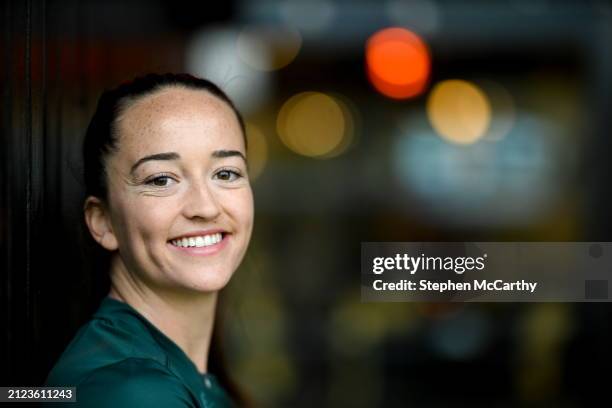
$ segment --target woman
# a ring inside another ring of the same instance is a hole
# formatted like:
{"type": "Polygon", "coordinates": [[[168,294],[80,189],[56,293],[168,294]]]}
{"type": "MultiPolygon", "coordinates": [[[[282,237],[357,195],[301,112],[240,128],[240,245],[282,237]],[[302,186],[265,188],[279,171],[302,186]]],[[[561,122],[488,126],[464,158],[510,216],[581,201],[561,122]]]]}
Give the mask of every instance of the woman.
{"type": "Polygon", "coordinates": [[[243,258],[250,239],[253,223],[253,198],[247,174],[245,130],[241,116],[226,95],[211,82],[183,74],[165,74],[138,78],[102,95],[87,132],[84,148],[85,179],[87,196],[84,207],[85,222],[93,239],[111,254],[110,271],[111,290],[94,316],[77,334],[49,375],[46,386],[76,386],[77,407],[222,407],[231,405],[232,401],[218,377],[208,371],[209,355],[218,292],[226,285],[243,258]]]}

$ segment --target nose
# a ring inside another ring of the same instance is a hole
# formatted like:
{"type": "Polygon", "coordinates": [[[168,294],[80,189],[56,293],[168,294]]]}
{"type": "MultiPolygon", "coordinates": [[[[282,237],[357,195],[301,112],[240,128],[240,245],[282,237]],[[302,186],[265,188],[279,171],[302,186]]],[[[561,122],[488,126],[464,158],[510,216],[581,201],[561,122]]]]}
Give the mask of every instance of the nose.
{"type": "Polygon", "coordinates": [[[186,198],[183,209],[184,215],[188,218],[192,218],[199,217],[206,220],[213,220],[217,218],[221,212],[218,198],[212,188],[205,182],[199,182],[190,186],[186,198]]]}

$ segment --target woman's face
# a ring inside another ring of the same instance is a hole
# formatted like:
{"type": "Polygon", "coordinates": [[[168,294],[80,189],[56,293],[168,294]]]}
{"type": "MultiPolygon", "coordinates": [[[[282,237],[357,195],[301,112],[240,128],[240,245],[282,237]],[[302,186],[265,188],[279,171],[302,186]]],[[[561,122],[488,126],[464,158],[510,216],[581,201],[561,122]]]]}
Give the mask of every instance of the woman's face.
{"type": "Polygon", "coordinates": [[[120,259],[128,271],[149,286],[166,289],[191,289],[197,291],[215,291],[224,287],[242,260],[250,239],[253,222],[253,197],[247,174],[246,154],[242,131],[235,114],[225,102],[206,91],[167,87],[130,105],[117,120],[118,150],[107,159],[106,167],[108,172],[110,219],[120,259]]]}

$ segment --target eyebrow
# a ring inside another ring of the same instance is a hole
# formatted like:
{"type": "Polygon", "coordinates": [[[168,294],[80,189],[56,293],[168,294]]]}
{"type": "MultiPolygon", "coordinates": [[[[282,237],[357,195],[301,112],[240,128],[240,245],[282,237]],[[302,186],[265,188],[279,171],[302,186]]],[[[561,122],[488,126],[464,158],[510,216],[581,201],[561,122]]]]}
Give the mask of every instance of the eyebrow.
{"type": "Polygon", "coordinates": [[[217,150],[212,153],[212,157],[217,158],[223,158],[236,156],[241,157],[244,161],[246,164],[247,160],[246,158],[240,151],[234,150],[217,150]]]}
{"type": "MultiPolygon", "coordinates": [[[[150,161],[165,160],[167,161],[180,159],[180,155],[175,152],[166,152],[164,153],[159,153],[146,156],[140,159],[131,167],[130,174],[133,174],[137,167],[146,162],[150,161]]],[[[237,156],[242,158],[246,165],[247,161],[245,156],[239,151],[235,150],[217,150],[212,153],[212,158],[223,158],[237,156]]]]}
{"type": "Polygon", "coordinates": [[[162,160],[176,160],[180,159],[180,155],[175,152],[167,152],[165,153],[160,153],[147,156],[141,158],[131,167],[130,174],[133,174],[137,167],[144,163],[149,161],[162,160]]]}

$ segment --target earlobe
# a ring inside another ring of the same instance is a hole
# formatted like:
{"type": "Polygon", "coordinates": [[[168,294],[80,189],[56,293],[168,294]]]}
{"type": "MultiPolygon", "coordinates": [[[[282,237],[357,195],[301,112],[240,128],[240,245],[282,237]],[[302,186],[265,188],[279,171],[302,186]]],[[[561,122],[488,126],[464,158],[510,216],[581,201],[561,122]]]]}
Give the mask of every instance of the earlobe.
{"type": "Polygon", "coordinates": [[[112,251],[118,249],[118,243],[111,224],[109,215],[104,205],[98,197],[90,196],[85,200],[84,209],[84,213],[85,221],[94,240],[107,250],[112,251]]]}

